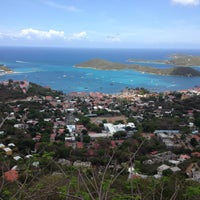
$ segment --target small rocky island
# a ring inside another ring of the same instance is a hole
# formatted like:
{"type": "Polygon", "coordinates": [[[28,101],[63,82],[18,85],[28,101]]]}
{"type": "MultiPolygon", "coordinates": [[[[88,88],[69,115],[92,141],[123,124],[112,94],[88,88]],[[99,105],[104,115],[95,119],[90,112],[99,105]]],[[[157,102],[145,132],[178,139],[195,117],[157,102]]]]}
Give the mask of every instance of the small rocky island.
{"type": "Polygon", "coordinates": [[[2,64],[0,64],[0,75],[10,74],[14,72],[9,68],[6,66],[2,64]]]}
{"type": "Polygon", "coordinates": [[[144,73],[148,73],[162,75],[169,75],[180,76],[193,77],[200,76],[200,71],[199,71],[187,66],[176,66],[171,68],[165,69],[161,69],[148,66],[144,66],[137,64],[126,64],[111,62],[105,60],[99,59],[94,59],[75,65],[76,67],[87,68],[91,68],[99,70],[124,70],[128,69],[129,70],[133,70],[138,71],[144,73]]]}

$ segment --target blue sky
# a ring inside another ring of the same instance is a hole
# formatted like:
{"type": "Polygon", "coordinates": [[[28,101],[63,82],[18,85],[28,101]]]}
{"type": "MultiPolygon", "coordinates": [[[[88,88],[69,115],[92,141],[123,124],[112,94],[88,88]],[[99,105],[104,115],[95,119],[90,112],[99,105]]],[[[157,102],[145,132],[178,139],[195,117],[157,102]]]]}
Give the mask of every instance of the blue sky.
{"type": "Polygon", "coordinates": [[[73,47],[118,48],[200,48],[200,0],[2,0],[0,4],[1,8],[0,17],[0,46],[48,46],[73,47]]]}

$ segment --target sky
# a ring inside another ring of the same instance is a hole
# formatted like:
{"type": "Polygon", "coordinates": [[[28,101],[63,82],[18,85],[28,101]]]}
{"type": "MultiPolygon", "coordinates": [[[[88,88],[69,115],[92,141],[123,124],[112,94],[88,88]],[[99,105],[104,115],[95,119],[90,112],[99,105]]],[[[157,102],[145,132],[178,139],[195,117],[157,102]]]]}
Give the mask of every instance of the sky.
{"type": "Polygon", "coordinates": [[[51,47],[106,48],[200,48],[200,0],[0,0],[0,5],[1,9],[0,16],[0,46],[40,46],[51,47]]]}

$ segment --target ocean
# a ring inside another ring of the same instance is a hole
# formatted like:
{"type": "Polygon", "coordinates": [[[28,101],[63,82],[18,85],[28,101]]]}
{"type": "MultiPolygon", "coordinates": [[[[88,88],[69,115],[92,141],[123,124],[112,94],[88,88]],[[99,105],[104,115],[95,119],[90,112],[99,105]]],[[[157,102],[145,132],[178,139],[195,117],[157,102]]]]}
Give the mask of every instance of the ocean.
{"type": "MultiPolygon", "coordinates": [[[[62,48],[26,47],[0,47],[0,64],[4,64],[17,73],[1,76],[0,77],[0,81],[11,79],[16,80],[27,80],[41,85],[50,87],[53,89],[63,91],[64,93],[77,92],[94,92],[117,93],[128,87],[130,88],[143,87],[150,90],[159,92],[179,90],[192,88],[196,86],[200,86],[200,77],[163,76],[142,73],[131,70],[122,70],[118,71],[100,70],[81,68],[76,68],[74,65],[95,58],[103,59],[114,62],[127,63],[130,58],[146,60],[164,60],[168,59],[170,55],[175,54],[200,55],[200,49],[186,49],[188,50],[180,49],[106,49],[62,48]]],[[[146,64],[145,65],[160,68],[167,68],[172,66],[165,64],[146,64]]],[[[200,66],[195,68],[200,70],[200,66]]]]}

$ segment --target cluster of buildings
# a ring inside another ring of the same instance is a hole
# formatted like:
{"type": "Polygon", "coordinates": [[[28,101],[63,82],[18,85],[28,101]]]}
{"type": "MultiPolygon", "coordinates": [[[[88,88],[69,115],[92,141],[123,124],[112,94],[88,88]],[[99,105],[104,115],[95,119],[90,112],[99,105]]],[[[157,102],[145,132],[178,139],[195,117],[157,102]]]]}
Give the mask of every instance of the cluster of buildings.
{"type": "MultiPolygon", "coordinates": [[[[132,118],[139,123],[148,115],[158,118],[169,117],[173,116],[175,112],[174,108],[165,107],[155,100],[160,98],[159,94],[153,93],[144,93],[139,90],[127,89],[119,94],[105,94],[96,92],[86,93],[71,93],[67,95],[56,96],[50,95],[39,95],[29,96],[24,99],[18,100],[16,104],[12,106],[11,112],[5,113],[5,117],[0,125],[0,134],[1,138],[5,138],[7,133],[3,128],[4,122],[7,120],[15,121],[14,128],[22,130],[24,133],[31,127],[38,127],[41,123],[41,119],[33,116],[33,109],[22,106],[25,101],[31,104],[38,103],[39,107],[35,111],[37,116],[44,116],[42,122],[47,125],[51,124],[50,132],[48,136],[47,141],[51,143],[63,141],[66,147],[71,147],[74,149],[80,149],[87,148],[89,156],[95,156],[95,149],[99,148],[96,138],[109,138],[111,148],[116,148],[122,144],[126,138],[114,140],[113,135],[117,132],[128,132],[128,129],[133,134],[137,128],[133,122],[127,122],[123,119],[128,119],[121,113],[131,113],[132,118]],[[78,116],[83,116],[91,120],[89,121],[99,127],[98,131],[90,130],[78,116]],[[121,116],[123,120],[119,120],[116,124],[112,121],[115,116],[121,116]],[[84,142],[84,135],[90,136],[90,141],[84,142]]],[[[192,131],[183,137],[179,129],[154,130],[154,132],[142,133],[143,137],[149,140],[155,136],[170,151],[162,153],[154,152],[143,164],[151,165],[157,163],[161,163],[157,170],[155,177],[160,178],[163,171],[169,169],[173,172],[177,172],[181,170],[178,165],[193,156],[200,157],[200,152],[194,152],[194,148],[191,144],[192,139],[196,141],[200,146],[200,136],[197,128],[193,122],[193,110],[188,110],[187,115],[190,123],[184,125],[188,127],[192,131]],[[177,148],[189,149],[192,153],[187,155],[174,155],[171,151],[177,148]],[[168,165],[164,162],[171,163],[168,165]]],[[[6,156],[10,156],[16,161],[27,157],[31,157],[31,154],[25,155],[18,155],[18,151],[12,149],[18,149],[13,142],[6,145],[0,140],[0,149],[6,156]]],[[[34,133],[31,139],[35,142],[35,152],[38,146],[43,140],[44,127],[40,130],[34,133]]],[[[193,90],[181,91],[182,98],[186,99],[194,95],[200,95],[200,88],[194,88],[193,90]]],[[[24,94],[26,94],[31,85],[26,81],[14,81],[15,85],[19,86],[24,94]]],[[[176,94],[164,93],[162,97],[163,101],[172,103],[176,98],[176,94]]],[[[194,174],[198,174],[199,169],[193,162],[190,172],[188,168],[189,177],[199,180],[194,174]]],[[[74,166],[91,166],[91,163],[79,161],[75,161],[74,166]]],[[[9,80],[2,83],[5,86],[9,86],[9,80]]],[[[135,170],[129,169],[131,175],[135,170]]],[[[63,163],[68,161],[62,160],[63,163]]]]}

